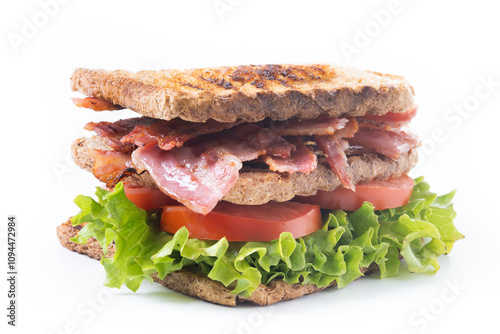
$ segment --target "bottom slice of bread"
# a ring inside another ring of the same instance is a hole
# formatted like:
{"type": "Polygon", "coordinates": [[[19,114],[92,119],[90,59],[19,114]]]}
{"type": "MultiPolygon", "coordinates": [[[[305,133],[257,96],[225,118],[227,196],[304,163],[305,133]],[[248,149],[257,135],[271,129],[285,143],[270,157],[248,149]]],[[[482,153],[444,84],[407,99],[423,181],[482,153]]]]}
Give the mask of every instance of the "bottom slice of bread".
{"type": "MultiPolygon", "coordinates": [[[[247,302],[263,306],[273,304],[280,301],[289,300],[317,292],[336,285],[335,281],[327,287],[320,288],[315,285],[309,284],[289,284],[279,279],[271,281],[268,285],[261,284],[251,296],[247,298],[237,295],[231,293],[231,289],[226,287],[221,283],[210,279],[205,274],[197,272],[193,267],[193,270],[184,269],[179,271],[168,274],[164,279],[161,279],[154,274],[152,276],[153,280],[172,290],[213,303],[229,306],[234,306],[240,303],[247,302]]],[[[77,234],[80,228],[72,226],[69,220],[57,227],[57,234],[61,244],[69,250],[83,254],[95,259],[100,260],[103,254],[100,246],[96,240],[92,238],[84,245],[75,243],[69,240],[77,234]]],[[[378,271],[378,267],[374,262],[367,268],[361,268],[360,270],[364,275],[378,271]]],[[[106,257],[112,257],[114,253],[114,245],[110,245],[106,257]]]]}

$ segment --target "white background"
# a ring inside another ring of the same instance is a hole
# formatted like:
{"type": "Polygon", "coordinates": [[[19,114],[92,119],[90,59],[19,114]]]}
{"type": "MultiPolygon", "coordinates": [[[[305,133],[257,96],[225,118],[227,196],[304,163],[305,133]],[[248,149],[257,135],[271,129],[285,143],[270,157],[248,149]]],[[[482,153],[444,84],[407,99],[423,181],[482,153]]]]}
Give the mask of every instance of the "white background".
{"type": "MultiPolygon", "coordinates": [[[[148,331],[212,333],[328,332],[407,333],[459,333],[497,328],[499,291],[498,239],[500,231],[498,217],[498,132],[500,99],[499,32],[498,10],[493,1],[388,1],[252,1],[248,0],[164,1],[60,1],[58,7],[42,5],[50,0],[3,1],[0,10],[1,34],[1,142],[2,194],[0,219],[5,222],[8,214],[16,214],[19,222],[18,235],[18,328],[8,328],[9,333],[96,333],[108,331],[144,332],[148,331]],[[357,281],[343,290],[331,290],[265,308],[245,306],[235,308],[221,307],[183,296],[157,285],[145,283],[136,294],[124,290],[112,291],[102,286],[105,272],[98,262],[68,251],[58,244],[55,227],[79,210],[71,201],[78,194],[92,194],[96,183],[92,175],[77,168],[69,159],[69,147],[74,139],[84,134],[82,128],[87,122],[132,116],[130,111],[99,113],[74,107],[68,98],[79,95],[69,90],[69,77],[75,67],[131,70],[249,64],[323,62],[404,75],[415,89],[420,106],[419,113],[412,126],[424,142],[421,163],[410,175],[424,175],[439,194],[458,188],[455,204],[458,215],[455,223],[467,239],[458,242],[450,255],[440,259],[442,269],[435,275],[413,275],[403,270],[399,278],[380,280],[374,276],[357,281]],[[342,52],[349,44],[353,54],[342,52]]],[[[1,278],[0,291],[1,327],[6,328],[6,266],[5,223],[2,222],[0,256],[1,278]]]]}

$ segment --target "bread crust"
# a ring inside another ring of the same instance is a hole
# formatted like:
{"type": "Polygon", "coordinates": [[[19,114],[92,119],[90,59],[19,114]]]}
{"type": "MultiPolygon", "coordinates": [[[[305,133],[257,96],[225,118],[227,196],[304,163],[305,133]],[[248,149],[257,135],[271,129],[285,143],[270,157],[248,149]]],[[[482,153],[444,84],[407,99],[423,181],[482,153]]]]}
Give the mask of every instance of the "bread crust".
{"type": "MultiPolygon", "coordinates": [[[[295,195],[308,196],[314,195],[318,190],[333,191],[342,184],[335,173],[325,165],[319,164],[317,168],[309,174],[297,173],[290,174],[273,172],[269,170],[245,168],[241,170],[238,180],[222,200],[232,203],[246,205],[258,205],[273,201],[283,202],[292,199],[295,195]]],[[[348,164],[347,173],[352,176],[353,183],[368,182],[376,178],[382,180],[408,173],[417,161],[417,150],[412,150],[396,160],[374,154],[366,154],[359,156],[352,156],[348,158],[348,164]]],[[[79,138],[73,143],[71,151],[75,162],[81,168],[91,172],[94,161],[91,152],[92,148],[109,149],[99,136],[95,136],[91,138],[79,138]]],[[[135,174],[125,179],[128,183],[152,187],[157,187],[155,183],[147,171],[139,175],[135,174]]]]}
{"type": "Polygon", "coordinates": [[[168,120],[178,117],[191,122],[204,122],[210,118],[222,122],[233,122],[239,119],[250,122],[260,121],[267,117],[276,120],[284,120],[296,117],[303,119],[313,119],[323,114],[334,117],[347,116],[354,117],[366,114],[382,115],[388,112],[401,113],[414,106],[413,89],[403,77],[375,72],[321,64],[314,65],[251,65],[183,70],[143,71],[135,73],[121,70],[115,71],[96,70],[79,68],[75,70],[71,78],[71,88],[88,96],[93,96],[130,109],[146,116],[168,120]]]}
{"type": "MultiPolygon", "coordinates": [[[[290,284],[278,279],[272,281],[267,285],[261,284],[249,298],[236,295],[231,293],[231,289],[224,286],[222,283],[212,280],[202,273],[187,269],[183,269],[169,274],[164,279],[160,279],[156,274],[152,275],[153,280],[172,290],[213,303],[228,306],[235,306],[241,303],[250,303],[262,306],[269,305],[286,300],[290,300],[336,286],[336,281],[332,282],[329,286],[320,288],[315,285],[309,284],[290,284]]],[[[62,246],[72,251],[83,254],[95,259],[100,260],[102,256],[102,249],[98,243],[94,238],[90,238],[85,245],[78,244],[69,240],[78,233],[79,228],[72,226],[69,220],[57,227],[57,235],[62,246]]],[[[364,275],[372,273],[379,270],[378,266],[374,262],[367,268],[359,268],[364,275]]],[[[105,257],[112,257],[115,251],[114,244],[111,244],[105,257]]]]}

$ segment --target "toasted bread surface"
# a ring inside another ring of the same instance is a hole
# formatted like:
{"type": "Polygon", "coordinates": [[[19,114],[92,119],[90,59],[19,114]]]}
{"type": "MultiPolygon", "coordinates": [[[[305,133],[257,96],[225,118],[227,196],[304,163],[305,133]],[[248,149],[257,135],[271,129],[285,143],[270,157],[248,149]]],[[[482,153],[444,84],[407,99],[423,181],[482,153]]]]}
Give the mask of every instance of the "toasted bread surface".
{"type": "MultiPolygon", "coordinates": [[[[328,287],[319,288],[315,285],[307,284],[290,284],[278,279],[272,281],[267,285],[261,284],[253,294],[247,298],[237,295],[231,293],[231,289],[216,281],[211,280],[205,274],[190,270],[183,269],[169,274],[162,280],[155,274],[152,275],[153,280],[172,290],[213,303],[228,306],[235,306],[239,303],[250,303],[263,306],[273,304],[281,301],[294,299],[306,295],[326,289],[328,287]]],[[[78,233],[79,228],[72,226],[69,220],[57,227],[57,235],[62,246],[72,251],[87,255],[92,258],[100,260],[103,254],[101,247],[94,238],[90,238],[85,245],[78,244],[69,240],[78,233]]],[[[378,271],[378,267],[374,262],[367,268],[359,268],[364,275],[378,271]]],[[[115,251],[113,243],[108,249],[106,257],[112,257],[115,251]]],[[[327,287],[337,286],[334,282],[327,287]]]]}
{"type": "MultiPolygon", "coordinates": [[[[306,196],[314,195],[318,190],[333,191],[342,184],[335,173],[327,166],[320,164],[311,174],[295,173],[291,174],[285,173],[279,173],[262,169],[243,168],[236,183],[225,196],[223,200],[237,204],[250,205],[257,205],[264,204],[270,201],[288,201],[297,195],[306,196]]],[[[398,160],[394,160],[373,154],[366,154],[359,156],[352,156],[347,159],[349,164],[347,171],[352,177],[353,183],[368,182],[376,178],[383,180],[393,177],[397,177],[408,172],[415,165],[417,158],[417,150],[413,150],[408,153],[402,155],[398,160]]],[[[95,136],[91,138],[79,138],[73,143],[71,151],[77,165],[91,173],[94,162],[91,152],[93,148],[109,149],[100,137],[95,136]]],[[[157,186],[147,171],[139,175],[135,174],[123,180],[132,184],[153,187],[157,186]]]]}
{"type": "Polygon", "coordinates": [[[267,117],[276,120],[284,120],[296,117],[303,119],[313,119],[323,114],[334,117],[345,116],[361,116],[367,113],[382,115],[388,112],[402,113],[414,105],[413,89],[403,77],[329,65],[245,65],[241,66],[180,70],[143,71],[135,73],[121,70],[115,71],[96,70],[79,68],[75,70],[71,78],[72,89],[88,96],[93,96],[130,109],[146,116],[168,120],[178,117],[188,121],[201,122],[212,119],[222,122],[233,122],[239,119],[251,122],[260,121],[267,117]]]}

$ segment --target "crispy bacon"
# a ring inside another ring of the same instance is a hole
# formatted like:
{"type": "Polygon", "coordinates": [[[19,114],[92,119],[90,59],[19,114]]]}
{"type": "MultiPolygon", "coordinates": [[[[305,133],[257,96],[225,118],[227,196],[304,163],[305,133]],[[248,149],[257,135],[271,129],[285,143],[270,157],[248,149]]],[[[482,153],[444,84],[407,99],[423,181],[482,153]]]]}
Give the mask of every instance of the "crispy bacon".
{"type": "Polygon", "coordinates": [[[123,109],[123,107],[114,104],[105,100],[94,97],[88,97],[84,98],[72,98],[73,103],[78,107],[84,108],[88,108],[94,110],[94,111],[117,110],[123,109]]]}
{"type": "Polygon", "coordinates": [[[270,155],[265,156],[263,159],[265,163],[269,166],[270,170],[274,171],[283,172],[294,173],[299,172],[303,173],[308,174],[316,169],[317,165],[317,156],[308,148],[302,143],[302,138],[296,138],[293,142],[296,148],[289,158],[274,157],[270,155]]]}
{"type": "Polygon", "coordinates": [[[136,146],[143,146],[158,145],[161,149],[168,150],[173,148],[182,146],[186,141],[205,134],[216,133],[235,126],[242,122],[226,123],[222,123],[214,121],[208,121],[205,123],[195,123],[184,121],[180,119],[175,119],[171,121],[160,120],[146,117],[139,117],[110,122],[88,123],[85,127],[85,129],[96,132],[99,136],[103,138],[107,144],[116,150],[125,153],[130,153],[136,146]]]}
{"type": "MultiPolygon", "coordinates": [[[[267,155],[277,159],[284,159],[291,158],[288,162],[290,169],[293,163],[298,165],[297,169],[307,172],[315,168],[316,161],[310,161],[317,158],[305,147],[295,151],[296,146],[269,131],[254,124],[244,124],[226,132],[215,134],[197,142],[174,148],[168,151],[160,149],[157,145],[148,145],[137,148],[132,154],[132,161],[138,170],[147,170],[161,190],[195,212],[206,214],[224,197],[237,180],[243,161],[254,160],[263,155],[267,155]],[[285,157],[281,158],[278,154],[285,157]]],[[[274,165],[285,164],[279,160],[274,165]]]]}
{"type": "MultiPolygon", "coordinates": [[[[263,155],[278,156],[289,158],[296,147],[281,137],[275,135],[272,131],[253,124],[240,125],[235,128],[225,132],[219,132],[199,140],[191,141],[189,145],[185,144],[180,147],[174,147],[168,151],[160,148],[157,144],[167,136],[152,136],[144,140],[144,146],[139,146],[132,154],[132,162],[127,150],[117,144],[116,140],[133,127],[134,131],[141,126],[142,121],[151,122],[146,127],[157,124],[156,120],[146,119],[137,119],[120,121],[113,123],[102,122],[88,125],[87,129],[95,131],[106,139],[110,146],[121,149],[120,151],[102,151],[96,150],[94,174],[97,178],[111,186],[132,173],[147,170],[160,188],[169,195],[193,210],[204,214],[208,213],[227,192],[236,181],[243,161],[254,160],[263,155]]],[[[288,162],[291,166],[294,161],[311,159],[310,155],[305,155],[301,149],[288,162]]],[[[307,173],[311,166],[307,167],[298,166],[307,173]]],[[[187,132],[188,126],[183,131],[189,136],[198,135],[187,132]]],[[[217,129],[229,127],[235,124],[225,124],[217,129]]],[[[174,141],[165,139],[164,143],[174,141]]],[[[212,125],[210,132],[215,130],[212,125]]],[[[181,143],[183,140],[173,142],[181,143]]],[[[178,133],[183,133],[181,128],[178,133]]]]}
{"type": "Polygon", "coordinates": [[[249,161],[257,159],[258,157],[267,153],[266,148],[256,148],[248,141],[244,139],[236,138],[230,134],[226,133],[222,134],[217,134],[207,139],[194,144],[190,146],[194,155],[200,156],[212,148],[217,147],[236,155],[241,161],[249,161]]]}
{"type": "Polygon", "coordinates": [[[372,124],[360,122],[359,125],[359,130],[353,137],[348,140],[350,146],[357,147],[377,153],[388,157],[392,159],[398,159],[402,153],[407,153],[410,149],[418,147],[419,143],[417,137],[399,129],[387,127],[382,128],[372,124]]]}
{"type": "Polygon", "coordinates": [[[88,123],[86,129],[94,131],[106,141],[116,151],[107,151],[95,150],[93,172],[96,177],[111,187],[126,176],[147,170],[161,190],[195,212],[206,214],[222,199],[237,181],[243,162],[261,158],[272,171],[294,173],[310,173],[317,168],[317,155],[303,144],[303,136],[311,136],[344,187],[354,190],[355,188],[347,171],[348,164],[346,154],[348,148],[358,149],[367,152],[376,152],[395,159],[402,153],[418,145],[417,139],[399,129],[384,125],[375,124],[364,120],[358,124],[356,119],[323,118],[309,121],[274,122],[274,129],[266,128],[253,123],[222,123],[211,121],[204,123],[193,123],[180,120],[166,121],[142,117],[113,122],[88,123]],[[285,139],[281,135],[294,135],[285,139]]]}
{"type": "Polygon", "coordinates": [[[316,145],[321,149],[327,160],[327,161],[331,168],[337,175],[339,179],[343,186],[354,191],[355,187],[353,183],[349,174],[347,173],[346,168],[348,166],[347,159],[343,149],[343,145],[332,136],[324,135],[326,136],[319,136],[315,137],[316,145]]]}
{"type": "Polygon", "coordinates": [[[119,181],[128,176],[135,174],[136,170],[132,167],[131,154],[125,154],[115,151],[92,149],[92,156],[94,161],[93,168],[93,175],[102,182],[106,183],[106,187],[114,187],[119,181]]]}
{"type": "Polygon", "coordinates": [[[227,146],[217,145],[209,147],[199,155],[195,152],[201,148],[185,146],[168,151],[162,150],[156,146],[140,147],[133,152],[132,157],[134,164],[140,169],[146,169],[162,191],[195,212],[205,214],[209,213],[237,181],[242,164],[242,159],[254,160],[258,155],[256,150],[242,141],[236,145],[232,143],[227,146]]]}
{"type": "Polygon", "coordinates": [[[291,157],[292,151],[296,150],[295,146],[280,136],[276,135],[272,130],[262,127],[252,123],[246,123],[233,129],[229,132],[235,137],[246,141],[251,145],[258,150],[265,150],[269,155],[277,157],[286,158],[291,157]]]}
{"type": "Polygon", "coordinates": [[[325,156],[330,167],[337,175],[343,186],[354,191],[355,187],[352,181],[351,176],[347,173],[346,168],[348,165],[347,158],[345,152],[348,146],[348,144],[345,138],[350,138],[354,136],[358,129],[358,122],[354,119],[350,119],[346,126],[332,135],[314,136],[317,145],[321,150],[325,156]]]}
{"type": "Polygon", "coordinates": [[[325,135],[332,135],[338,130],[344,128],[348,121],[348,119],[343,118],[322,117],[310,120],[302,120],[298,119],[276,122],[271,121],[269,126],[276,135],[283,136],[302,136],[325,135]]]}
{"type": "Polygon", "coordinates": [[[85,125],[85,130],[94,131],[98,135],[103,138],[107,145],[122,153],[131,153],[135,146],[131,143],[122,142],[121,139],[132,131],[138,126],[152,124],[158,120],[146,117],[136,117],[138,118],[133,118],[121,120],[114,122],[101,122],[97,123],[91,122],[85,125]]]}
{"type": "Polygon", "coordinates": [[[156,145],[164,150],[170,150],[175,147],[181,147],[186,141],[202,135],[220,132],[233,127],[242,123],[241,121],[230,123],[223,123],[212,120],[202,123],[196,123],[185,121],[181,119],[174,119],[170,121],[158,120],[150,124],[138,125],[129,133],[123,136],[121,140],[123,143],[134,144],[138,146],[145,146],[156,145]]]}

